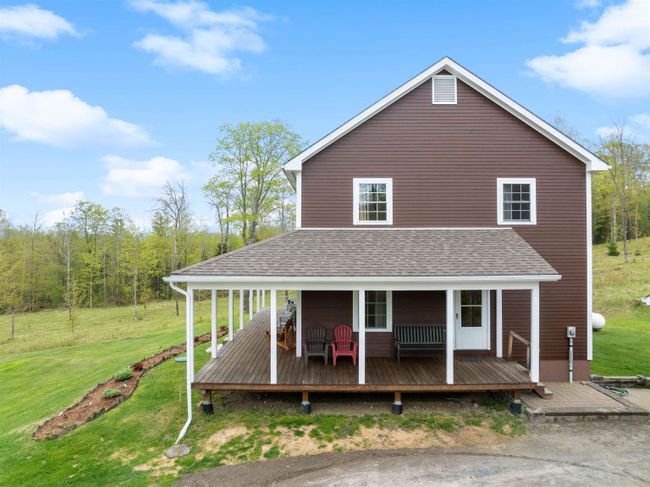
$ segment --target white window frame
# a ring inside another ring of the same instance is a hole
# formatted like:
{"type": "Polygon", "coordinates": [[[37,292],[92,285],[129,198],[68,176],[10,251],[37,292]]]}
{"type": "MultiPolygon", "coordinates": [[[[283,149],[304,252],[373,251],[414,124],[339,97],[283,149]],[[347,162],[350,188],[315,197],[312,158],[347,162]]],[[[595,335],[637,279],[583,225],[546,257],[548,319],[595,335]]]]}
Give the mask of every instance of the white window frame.
{"type": "Polygon", "coordinates": [[[445,75],[442,74],[438,75],[434,75],[432,78],[432,104],[438,104],[442,105],[449,104],[457,104],[457,100],[458,96],[457,91],[457,77],[451,74],[445,75]],[[443,102],[435,100],[435,84],[437,78],[452,78],[454,82],[454,100],[449,102],[443,102]]]}
{"type": "Polygon", "coordinates": [[[393,182],[392,178],[353,178],[353,225],[393,225],[393,182]],[[386,184],[386,221],[361,221],[359,217],[360,189],[360,184],[386,184]]]}
{"type": "MultiPolygon", "coordinates": [[[[393,300],[392,291],[388,290],[386,292],[386,328],[382,329],[365,327],[365,331],[369,333],[384,333],[393,331],[393,308],[392,304],[393,300]]],[[[352,291],[353,307],[353,332],[359,332],[358,311],[358,291],[352,291]]]]}
{"type": "Polygon", "coordinates": [[[537,225],[537,217],[536,212],[537,208],[536,201],[536,178],[497,178],[497,224],[510,226],[515,225],[537,225]],[[504,220],[504,209],[503,190],[505,184],[528,184],[530,188],[530,220],[526,221],[522,220],[504,220]]]}

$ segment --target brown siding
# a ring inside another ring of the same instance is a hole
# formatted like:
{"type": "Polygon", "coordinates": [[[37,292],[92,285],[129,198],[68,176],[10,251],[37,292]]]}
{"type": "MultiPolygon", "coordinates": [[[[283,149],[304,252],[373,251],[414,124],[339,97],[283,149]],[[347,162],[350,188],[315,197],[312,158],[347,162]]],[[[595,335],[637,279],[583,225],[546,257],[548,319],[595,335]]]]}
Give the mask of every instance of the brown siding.
{"type": "MultiPolygon", "coordinates": [[[[535,177],[537,181],[537,226],[515,228],[562,276],[561,282],[541,285],[541,360],[566,360],[565,326],[569,324],[577,325],[576,360],[586,359],[586,320],[585,165],[502,109],[459,81],[457,105],[431,105],[431,82],[424,84],[307,161],[303,166],[302,227],[352,227],[352,177],[392,177],[394,190],[394,225],[399,227],[438,226],[496,226],[496,177],[535,177]]],[[[524,331],[529,324],[528,305],[529,293],[504,293],[504,337],[510,327],[524,331]]]]}

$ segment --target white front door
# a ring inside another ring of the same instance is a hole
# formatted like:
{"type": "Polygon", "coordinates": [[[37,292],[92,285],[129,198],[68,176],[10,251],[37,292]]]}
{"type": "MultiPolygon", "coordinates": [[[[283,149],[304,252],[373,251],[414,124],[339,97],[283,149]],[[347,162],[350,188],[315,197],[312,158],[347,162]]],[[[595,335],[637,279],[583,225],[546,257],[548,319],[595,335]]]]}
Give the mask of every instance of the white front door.
{"type": "Polygon", "coordinates": [[[483,350],[490,349],[489,291],[472,290],[455,291],[455,349],[460,350],[466,349],[471,350],[483,350]]]}

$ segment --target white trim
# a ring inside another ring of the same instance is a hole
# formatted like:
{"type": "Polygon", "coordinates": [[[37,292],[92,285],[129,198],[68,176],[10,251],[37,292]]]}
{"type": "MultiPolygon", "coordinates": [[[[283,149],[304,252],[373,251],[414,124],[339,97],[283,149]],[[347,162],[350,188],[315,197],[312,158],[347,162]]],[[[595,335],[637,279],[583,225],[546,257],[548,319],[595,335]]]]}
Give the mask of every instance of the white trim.
{"type": "Polygon", "coordinates": [[[592,322],[593,304],[593,290],[592,235],[592,210],[591,173],[586,171],[586,208],[587,246],[587,332],[587,361],[593,360],[593,326],[592,322]]]}
{"type": "Polygon", "coordinates": [[[503,230],[512,229],[511,227],[503,226],[492,226],[490,227],[394,227],[390,228],[382,227],[371,227],[367,228],[359,227],[307,227],[302,229],[302,231],[322,231],[343,230],[348,231],[357,230],[366,231],[370,230],[381,231],[428,231],[439,230],[443,231],[456,230],[503,230]]]}
{"type": "Polygon", "coordinates": [[[298,290],[295,295],[296,315],[296,357],[302,357],[302,291],[298,290]]]}
{"type": "Polygon", "coordinates": [[[253,295],[253,290],[251,289],[248,290],[249,294],[249,321],[253,319],[254,314],[253,295]]]}
{"type": "Polygon", "coordinates": [[[244,290],[240,288],[239,293],[239,328],[241,331],[244,327],[244,290]]]}
{"type": "Polygon", "coordinates": [[[539,284],[537,284],[531,288],[531,304],[530,308],[531,320],[531,353],[530,376],[532,382],[537,383],[540,379],[540,299],[539,284]]]}
{"type": "Polygon", "coordinates": [[[353,224],[361,226],[372,225],[393,225],[393,182],[392,178],[353,178],[353,224]],[[359,213],[360,195],[359,186],[362,184],[386,184],[386,221],[363,221],[359,219],[359,213]]]}
{"type": "Polygon", "coordinates": [[[446,289],[446,351],[445,358],[446,364],[445,368],[446,372],[446,384],[454,384],[454,347],[455,341],[454,332],[455,328],[454,317],[455,312],[454,297],[455,289],[446,289]]]}
{"type": "Polygon", "coordinates": [[[270,384],[277,384],[277,300],[276,289],[271,289],[270,318],[270,384]]]}
{"type": "Polygon", "coordinates": [[[497,358],[503,358],[503,321],[502,304],[503,302],[502,297],[503,289],[497,289],[496,292],[496,354],[497,358]]]}
{"type": "MultiPolygon", "coordinates": [[[[561,275],[557,274],[547,275],[453,276],[361,276],[339,277],[321,276],[317,277],[307,276],[199,276],[184,275],[170,276],[176,279],[164,278],[167,282],[183,282],[197,284],[210,284],[206,288],[228,287],[233,283],[239,283],[247,285],[263,285],[265,289],[270,289],[273,285],[282,284],[288,290],[300,289],[299,285],[319,284],[328,287],[338,288],[348,290],[363,287],[372,290],[381,290],[381,286],[387,286],[386,289],[395,290],[400,290],[401,284],[410,285],[422,285],[425,290],[429,285],[433,290],[439,283],[444,285],[437,289],[446,289],[445,285],[455,283],[459,289],[463,285],[475,286],[480,283],[502,283],[504,288],[523,288],[515,283],[557,281],[561,279],[561,275]]],[[[481,289],[491,288],[488,286],[481,289]]]]}
{"type": "Polygon", "coordinates": [[[608,170],[609,166],[594,154],[534,114],[499,91],[495,88],[448,57],[444,57],[440,60],[379,100],[375,103],[322,138],[286,163],[284,167],[285,172],[289,171],[300,171],[303,163],[311,157],[325,148],[411,91],[430,79],[434,75],[440,71],[445,70],[459,78],[471,87],[567,151],[586,164],[588,171],[608,170]]]}
{"type": "Polygon", "coordinates": [[[457,104],[457,78],[453,75],[434,75],[432,78],[432,104],[437,105],[446,105],[457,104]],[[443,78],[451,78],[454,82],[454,100],[449,102],[443,102],[435,100],[435,88],[436,80],[443,78]]]}
{"type": "MultiPolygon", "coordinates": [[[[365,331],[371,333],[389,333],[393,331],[393,294],[392,290],[386,290],[386,307],[387,305],[386,314],[387,312],[386,321],[386,328],[382,329],[372,328],[365,327],[365,331]]],[[[358,291],[353,291],[353,332],[359,332],[358,311],[357,307],[358,305],[358,291]]],[[[380,289],[368,289],[364,292],[373,291],[384,291],[380,289]]],[[[367,297],[363,299],[366,302],[367,297]]]]}
{"type": "Polygon", "coordinates": [[[302,224],[302,171],[297,171],[295,174],[296,183],[295,188],[296,193],[295,210],[295,228],[301,228],[302,224]]]}
{"type": "Polygon", "coordinates": [[[217,350],[217,322],[218,318],[217,313],[218,303],[217,290],[213,289],[211,292],[211,356],[213,359],[216,358],[217,350]]]}
{"type": "Polygon", "coordinates": [[[232,341],[234,338],[234,291],[231,289],[229,289],[228,294],[228,333],[229,341],[232,341]]]}
{"type": "Polygon", "coordinates": [[[365,374],[366,342],[365,313],[365,290],[361,289],[357,294],[358,298],[358,321],[359,325],[358,338],[358,355],[357,359],[358,373],[359,374],[358,381],[359,384],[365,384],[365,374]]]}
{"type": "Polygon", "coordinates": [[[533,226],[537,224],[536,187],[536,178],[497,178],[497,225],[513,225],[520,226],[524,225],[533,226]],[[504,220],[503,215],[504,210],[503,207],[503,184],[528,184],[530,187],[530,220],[526,221],[522,220],[504,220]]]}

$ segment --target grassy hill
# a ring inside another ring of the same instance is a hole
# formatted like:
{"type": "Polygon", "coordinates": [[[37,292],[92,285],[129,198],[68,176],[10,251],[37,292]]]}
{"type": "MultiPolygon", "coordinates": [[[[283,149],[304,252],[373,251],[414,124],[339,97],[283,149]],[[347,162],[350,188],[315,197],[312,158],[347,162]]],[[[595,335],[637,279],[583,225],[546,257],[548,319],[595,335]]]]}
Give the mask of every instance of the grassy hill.
{"type": "MultiPolygon", "coordinates": [[[[604,329],[594,333],[594,359],[591,372],[608,375],[635,375],[639,374],[650,376],[650,306],[641,305],[639,299],[643,296],[650,294],[650,237],[629,241],[629,262],[625,263],[622,255],[615,257],[607,256],[607,245],[594,246],[593,256],[594,294],[594,311],[603,314],[608,321],[604,329]]],[[[619,247],[622,253],[622,243],[619,247]]]]}

